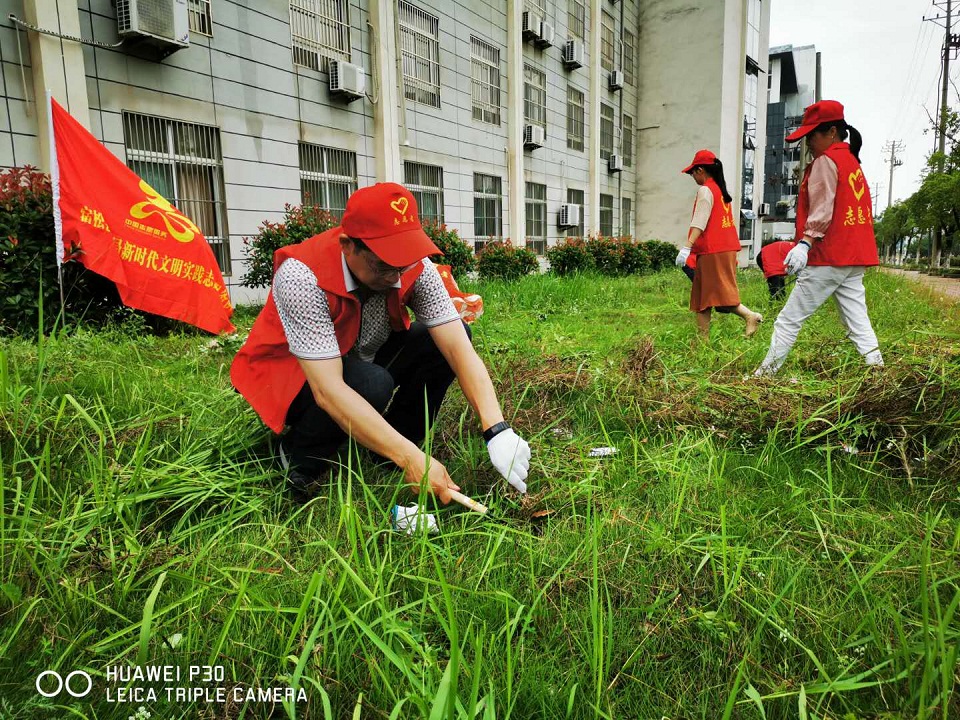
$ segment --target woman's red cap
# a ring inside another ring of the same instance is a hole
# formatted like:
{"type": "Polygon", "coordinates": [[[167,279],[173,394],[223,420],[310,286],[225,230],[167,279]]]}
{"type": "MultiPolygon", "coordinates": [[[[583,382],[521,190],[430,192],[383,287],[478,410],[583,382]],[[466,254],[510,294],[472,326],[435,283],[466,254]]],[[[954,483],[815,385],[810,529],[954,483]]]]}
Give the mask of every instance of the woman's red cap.
{"type": "Polygon", "coordinates": [[[833,100],[823,100],[807,107],[804,112],[801,125],[798,129],[786,137],[786,141],[793,142],[799,140],[823,123],[835,121],[844,121],[844,109],[842,104],[833,100]]]}
{"type": "Polygon", "coordinates": [[[707,165],[711,165],[717,162],[717,157],[712,151],[705,149],[700,149],[695,155],[693,161],[681,172],[686,174],[691,172],[696,166],[707,165]]]}

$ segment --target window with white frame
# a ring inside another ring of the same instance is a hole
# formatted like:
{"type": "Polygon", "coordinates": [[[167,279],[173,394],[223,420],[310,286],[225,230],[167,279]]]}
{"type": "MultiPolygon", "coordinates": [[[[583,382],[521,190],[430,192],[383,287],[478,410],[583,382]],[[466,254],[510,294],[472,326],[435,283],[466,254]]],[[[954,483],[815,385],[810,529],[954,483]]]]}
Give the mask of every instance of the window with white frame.
{"type": "Polygon", "coordinates": [[[568,20],[569,32],[575,38],[583,40],[586,35],[586,16],[585,3],[581,0],[569,0],[568,5],[568,20]]]}
{"type": "Polygon", "coordinates": [[[584,93],[571,86],[567,86],[567,148],[582,151],[584,147],[584,129],[585,125],[584,112],[584,93]]]}
{"type": "Polygon", "coordinates": [[[599,219],[599,230],[601,235],[609,237],[613,235],[613,196],[606,194],[600,194],[599,199],[600,212],[599,219]]]}
{"type": "Polygon", "coordinates": [[[547,240],[546,235],[547,230],[546,185],[532,182],[526,182],[525,193],[526,239],[527,248],[542,256],[546,251],[547,240]]]}
{"type": "Polygon", "coordinates": [[[603,11],[601,21],[600,53],[601,67],[605,70],[609,71],[614,70],[616,37],[615,30],[615,20],[608,14],[603,11]]]}
{"type": "Polygon", "coordinates": [[[212,37],[211,0],[187,0],[189,28],[191,33],[198,33],[212,37]]]}
{"type": "Polygon", "coordinates": [[[633,85],[635,80],[635,37],[633,33],[628,30],[624,29],[623,34],[623,62],[624,80],[627,85],[633,85]]]}
{"type": "Polygon", "coordinates": [[[499,49],[475,36],[471,36],[472,94],[472,105],[473,119],[483,122],[500,125],[501,119],[500,64],[499,49]]]}
{"type": "Polygon", "coordinates": [[[584,214],[584,202],[585,198],[584,191],[579,189],[568,188],[567,193],[567,203],[570,204],[578,205],[580,209],[580,221],[578,225],[568,228],[566,233],[568,237],[583,237],[585,221],[584,214]]]}
{"type": "Polygon", "coordinates": [[[600,107],[600,156],[602,160],[608,160],[613,151],[614,133],[614,108],[601,102],[600,107]]]}
{"type": "Polygon", "coordinates": [[[632,200],[626,197],[621,197],[621,220],[620,235],[623,237],[633,237],[633,223],[632,200]]]}
{"type": "Polygon", "coordinates": [[[622,146],[623,162],[625,167],[632,166],[633,158],[633,119],[625,113],[622,118],[622,146]]]}
{"type": "Polygon", "coordinates": [[[488,240],[498,238],[502,235],[502,192],[501,177],[474,173],[474,222],[475,250],[479,251],[488,240]]]}
{"type": "Polygon", "coordinates": [[[290,17],[294,63],[317,70],[328,70],[328,59],[351,60],[349,5],[348,0],[290,0],[290,17]]]}
{"type": "Polygon", "coordinates": [[[122,115],[127,166],[200,228],[212,249],[223,274],[228,276],[231,271],[230,253],[223,182],[223,170],[219,131],[216,127],[183,122],[123,111],[122,115]]]}
{"type": "Polygon", "coordinates": [[[545,73],[530,65],[524,64],[524,117],[526,122],[538,125],[546,129],[546,77],[545,73]]]}
{"type": "Polygon", "coordinates": [[[404,91],[406,99],[435,107],[440,107],[439,23],[439,19],[404,0],[399,1],[399,19],[404,91]]]}
{"type": "Polygon", "coordinates": [[[345,150],[301,142],[299,146],[299,164],[302,202],[323,208],[338,218],[342,217],[348,197],[358,188],[356,154],[345,150]]]}
{"type": "Polygon", "coordinates": [[[416,201],[421,222],[432,221],[438,224],[444,223],[443,176],[442,167],[408,161],[404,161],[404,184],[410,190],[416,201]]]}

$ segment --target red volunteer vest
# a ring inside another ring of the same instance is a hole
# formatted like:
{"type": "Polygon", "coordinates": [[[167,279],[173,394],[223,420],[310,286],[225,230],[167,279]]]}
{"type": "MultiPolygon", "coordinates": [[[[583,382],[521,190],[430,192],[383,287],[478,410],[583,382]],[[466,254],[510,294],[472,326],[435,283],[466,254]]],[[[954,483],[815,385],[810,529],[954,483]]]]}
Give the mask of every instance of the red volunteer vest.
{"type": "Polygon", "coordinates": [[[721,190],[715,181],[708,178],[704,185],[711,191],[714,200],[711,214],[706,227],[693,246],[692,253],[699,255],[733,251],[739,252],[741,247],[732,212],[732,205],[724,203],[721,190]]]}
{"type": "MultiPolygon", "coordinates": [[[[831,223],[824,237],[813,243],[808,255],[808,266],[875,266],[879,264],[879,259],[874,232],[870,191],[859,163],[850,151],[848,143],[835,143],[823,153],[836,164],[838,175],[836,196],[831,223]]],[[[803,232],[809,212],[809,199],[808,180],[813,162],[806,169],[801,185],[797,206],[796,237],[798,241],[803,238],[803,232]]]]}
{"type": "MultiPolygon", "coordinates": [[[[289,406],[306,381],[296,357],[291,354],[271,289],[265,306],[257,318],[246,341],[233,361],[230,372],[232,384],[250,404],[269,428],[278,433],[282,431],[289,406]]],[[[341,355],[350,351],[359,337],[361,308],[359,300],[347,291],[343,273],[339,240],[342,230],[339,226],[298,244],[281,248],[274,254],[274,273],[285,259],[294,258],[306,264],[317,276],[317,285],[325,292],[341,355]]],[[[415,283],[423,270],[423,263],[418,264],[400,277],[400,289],[391,289],[387,296],[387,306],[392,330],[399,331],[409,328],[410,320],[407,304],[415,283]]]]}
{"type": "Polygon", "coordinates": [[[785,241],[778,241],[765,246],[761,250],[761,259],[764,277],[768,279],[775,276],[782,276],[787,274],[784,262],[786,256],[796,243],[785,241]]]}

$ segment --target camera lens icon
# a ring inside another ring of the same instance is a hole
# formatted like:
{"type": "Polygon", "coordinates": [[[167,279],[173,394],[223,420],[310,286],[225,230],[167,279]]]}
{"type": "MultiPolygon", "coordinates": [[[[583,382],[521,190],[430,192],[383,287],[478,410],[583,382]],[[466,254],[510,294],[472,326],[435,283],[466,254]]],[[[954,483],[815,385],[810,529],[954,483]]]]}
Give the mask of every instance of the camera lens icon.
{"type": "Polygon", "coordinates": [[[59,696],[64,689],[71,696],[75,698],[83,698],[92,691],[92,677],[87,673],[80,670],[75,670],[69,673],[65,677],[56,671],[46,670],[38,675],[35,685],[38,693],[44,697],[49,698],[59,696]],[[77,688],[82,688],[84,679],[87,686],[79,692],[77,688]],[[51,683],[55,689],[51,690],[51,683]],[[53,678],[47,681],[46,678],[53,678]]]}

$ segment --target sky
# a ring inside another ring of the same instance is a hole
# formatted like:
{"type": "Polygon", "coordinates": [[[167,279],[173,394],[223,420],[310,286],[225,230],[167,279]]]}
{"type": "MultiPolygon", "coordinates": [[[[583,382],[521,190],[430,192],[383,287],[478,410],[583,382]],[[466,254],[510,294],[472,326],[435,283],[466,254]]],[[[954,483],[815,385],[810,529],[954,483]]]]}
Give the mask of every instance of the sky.
{"type": "MultiPolygon", "coordinates": [[[[882,151],[888,141],[903,141],[904,149],[900,155],[903,164],[893,172],[893,202],[909,197],[919,186],[927,155],[933,150],[934,138],[927,115],[935,116],[940,92],[941,49],[945,30],[934,22],[923,22],[923,18],[946,14],[934,7],[932,0],[771,0],[770,45],[815,45],[821,56],[823,99],[836,99],[845,106],[845,119],[863,134],[862,166],[873,191],[879,183],[877,208],[880,213],[887,205],[890,173],[889,154],[882,151]]],[[[960,59],[950,65],[951,85],[948,96],[948,105],[960,105],[960,59]]]]}

